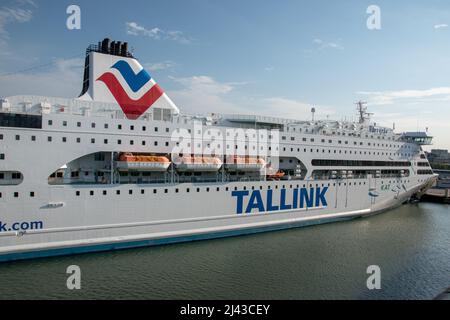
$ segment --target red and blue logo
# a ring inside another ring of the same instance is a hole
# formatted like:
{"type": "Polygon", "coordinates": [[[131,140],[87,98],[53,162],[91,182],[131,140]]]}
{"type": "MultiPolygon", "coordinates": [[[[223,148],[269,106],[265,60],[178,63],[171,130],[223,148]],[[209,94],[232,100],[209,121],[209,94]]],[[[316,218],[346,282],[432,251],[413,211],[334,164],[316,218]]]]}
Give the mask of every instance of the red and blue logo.
{"type": "MultiPolygon", "coordinates": [[[[128,119],[136,120],[143,114],[165,93],[156,83],[137,100],[132,99],[128,94],[115,75],[111,72],[106,72],[97,79],[97,81],[102,81],[108,88],[128,119]]],[[[143,69],[139,73],[135,74],[129,64],[125,60],[120,60],[110,68],[118,70],[126,82],[131,91],[135,93],[142,89],[145,85],[151,81],[151,77],[149,73],[143,69]]]]}

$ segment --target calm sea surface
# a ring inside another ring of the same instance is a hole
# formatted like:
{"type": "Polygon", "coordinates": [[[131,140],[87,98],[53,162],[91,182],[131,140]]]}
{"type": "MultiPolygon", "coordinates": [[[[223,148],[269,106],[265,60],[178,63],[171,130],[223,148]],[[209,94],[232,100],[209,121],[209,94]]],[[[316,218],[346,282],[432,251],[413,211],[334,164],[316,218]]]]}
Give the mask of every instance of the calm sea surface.
{"type": "Polygon", "coordinates": [[[147,248],[0,264],[0,299],[7,299],[432,299],[450,286],[450,208],[446,205],[422,203],[417,205],[407,205],[377,216],[345,222],[242,237],[147,248]],[[69,291],[66,287],[66,268],[70,265],[78,265],[81,269],[81,291],[69,291]],[[381,269],[381,290],[369,291],[366,286],[367,275],[366,270],[369,265],[378,265],[381,269]]]}

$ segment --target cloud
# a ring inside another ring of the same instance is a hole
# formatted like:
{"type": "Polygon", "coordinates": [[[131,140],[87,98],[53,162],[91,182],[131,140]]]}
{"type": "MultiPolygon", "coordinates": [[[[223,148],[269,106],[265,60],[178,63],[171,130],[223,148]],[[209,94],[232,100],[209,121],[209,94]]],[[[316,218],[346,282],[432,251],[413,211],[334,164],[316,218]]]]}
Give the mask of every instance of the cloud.
{"type": "Polygon", "coordinates": [[[166,31],[156,27],[149,29],[140,25],[135,22],[126,22],[126,30],[129,35],[138,36],[145,36],[155,40],[161,40],[159,39],[169,40],[184,44],[188,44],[191,43],[192,39],[184,34],[183,32],[179,31],[166,31]]]}
{"type": "Polygon", "coordinates": [[[84,59],[80,58],[74,58],[72,59],[55,59],[50,68],[46,71],[30,73],[28,72],[13,74],[6,76],[0,76],[0,96],[25,95],[38,95],[70,98],[75,97],[81,92],[83,67],[84,67],[84,59]]]}
{"type": "Polygon", "coordinates": [[[264,68],[265,71],[270,72],[274,71],[275,69],[276,68],[272,66],[268,66],[264,68]]]}
{"type": "Polygon", "coordinates": [[[436,24],[438,25],[434,25],[434,29],[448,28],[448,24],[436,24]]]}
{"type": "Polygon", "coordinates": [[[319,50],[326,49],[334,49],[343,50],[344,48],[343,46],[335,42],[326,42],[321,39],[317,38],[316,37],[313,41],[313,42],[319,50]]]}
{"type": "Polygon", "coordinates": [[[235,103],[231,101],[229,94],[236,88],[231,84],[227,83],[221,83],[208,76],[193,76],[184,78],[168,77],[181,88],[167,92],[173,100],[185,113],[194,114],[223,113],[231,113],[238,112],[241,110],[235,103]]]}
{"type": "Polygon", "coordinates": [[[178,42],[183,44],[187,44],[191,43],[192,39],[184,35],[183,32],[179,31],[167,31],[166,34],[166,38],[170,40],[178,42]]]}
{"type": "Polygon", "coordinates": [[[176,65],[173,61],[167,60],[166,61],[154,63],[148,63],[144,64],[144,68],[149,70],[151,71],[155,71],[164,70],[172,68],[176,65]]]}
{"type": "Polygon", "coordinates": [[[357,94],[367,96],[371,104],[376,105],[388,105],[393,104],[399,101],[406,102],[414,102],[437,101],[446,101],[450,100],[450,87],[439,87],[435,88],[421,90],[411,90],[389,91],[370,92],[366,91],[357,92],[357,94]]]}
{"type": "MultiPolygon", "coordinates": [[[[248,97],[237,92],[235,89],[239,86],[247,84],[247,82],[230,82],[222,83],[209,76],[195,76],[183,78],[168,77],[182,88],[167,92],[179,107],[187,113],[201,114],[218,113],[228,114],[232,113],[245,114],[254,114],[268,116],[274,116],[284,118],[300,119],[305,119],[305,113],[309,115],[312,104],[285,97],[248,97]]],[[[318,111],[318,115],[328,115],[336,113],[332,108],[323,106],[316,106],[318,111]]]]}
{"type": "Polygon", "coordinates": [[[23,8],[23,6],[31,6],[36,7],[36,5],[33,1],[29,0],[19,0],[14,2],[15,7],[4,7],[0,8],[0,55],[6,55],[10,54],[8,46],[9,34],[7,30],[7,26],[11,24],[18,23],[25,23],[31,20],[33,15],[33,11],[28,8],[23,8]]]}
{"type": "Polygon", "coordinates": [[[38,7],[35,1],[33,0],[15,0],[15,2],[19,5],[24,5],[24,6],[28,5],[32,6],[36,8],[38,7]]]}

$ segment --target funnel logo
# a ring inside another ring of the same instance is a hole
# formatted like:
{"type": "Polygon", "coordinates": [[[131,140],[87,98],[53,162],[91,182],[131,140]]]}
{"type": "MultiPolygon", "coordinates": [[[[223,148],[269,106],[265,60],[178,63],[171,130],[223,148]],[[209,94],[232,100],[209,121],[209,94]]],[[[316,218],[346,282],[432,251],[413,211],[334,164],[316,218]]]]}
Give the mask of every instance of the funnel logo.
{"type": "Polygon", "coordinates": [[[128,119],[134,120],[138,118],[148,110],[164,93],[162,89],[152,80],[150,75],[143,69],[136,75],[127,62],[120,60],[110,68],[119,71],[126,83],[129,89],[128,90],[123,86],[112,72],[107,72],[100,76],[97,80],[103,82],[107,87],[125,114],[128,119]],[[154,83],[139,99],[135,100],[130,97],[131,92],[136,93],[150,82],[154,83]]]}

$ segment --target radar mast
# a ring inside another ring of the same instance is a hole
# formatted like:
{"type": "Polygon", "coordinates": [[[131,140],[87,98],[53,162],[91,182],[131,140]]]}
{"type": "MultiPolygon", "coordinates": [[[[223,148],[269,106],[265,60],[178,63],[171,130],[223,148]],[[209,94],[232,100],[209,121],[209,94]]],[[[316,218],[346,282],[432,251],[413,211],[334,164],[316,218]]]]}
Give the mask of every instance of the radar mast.
{"type": "Polygon", "coordinates": [[[370,116],[374,114],[372,113],[367,112],[367,102],[359,101],[355,103],[357,106],[357,110],[359,114],[359,123],[362,124],[366,123],[366,121],[370,120],[370,116]]]}

